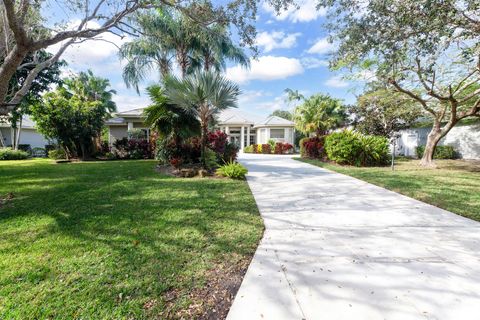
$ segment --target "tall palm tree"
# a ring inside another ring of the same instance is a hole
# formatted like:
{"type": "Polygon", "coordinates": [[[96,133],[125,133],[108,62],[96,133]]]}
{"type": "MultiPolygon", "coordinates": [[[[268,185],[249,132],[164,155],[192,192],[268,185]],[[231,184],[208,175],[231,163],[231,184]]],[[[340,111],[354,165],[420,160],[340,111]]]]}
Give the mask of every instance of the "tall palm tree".
{"type": "Polygon", "coordinates": [[[108,114],[116,111],[116,104],[112,99],[116,91],[112,89],[107,89],[110,87],[110,83],[108,79],[95,76],[91,70],[86,71],[88,72],[82,72],[76,77],[64,81],[71,92],[75,95],[82,101],[87,102],[92,102],[96,101],[101,102],[101,105],[108,114]]]}
{"type": "Polygon", "coordinates": [[[200,31],[201,31],[201,35],[199,36],[200,44],[194,52],[194,61],[199,65],[194,65],[191,67],[202,67],[206,72],[212,69],[218,72],[226,70],[226,62],[228,60],[247,68],[250,66],[250,59],[243,49],[235,45],[229,36],[227,30],[222,26],[217,25],[200,31]]]}
{"type": "Polygon", "coordinates": [[[341,100],[332,98],[329,95],[317,94],[305,99],[303,104],[295,108],[294,113],[294,119],[296,127],[298,130],[308,135],[309,134],[314,133],[318,136],[324,135],[329,130],[337,128],[345,122],[346,118],[345,106],[342,104],[341,100]]]}
{"type": "Polygon", "coordinates": [[[194,116],[200,121],[201,131],[201,156],[203,165],[205,165],[205,152],[207,144],[207,137],[209,124],[213,117],[223,110],[232,107],[237,107],[237,99],[240,93],[238,85],[232,82],[216,72],[196,70],[193,74],[189,75],[182,79],[170,76],[165,79],[165,92],[171,103],[182,108],[187,112],[194,116]]]}
{"type": "Polygon", "coordinates": [[[127,88],[134,87],[138,94],[139,90],[138,85],[148,76],[150,72],[159,70],[161,79],[171,72],[173,55],[174,53],[172,49],[166,46],[164,42],[160,41],[157,36],[148,33],[143,36],[123,45],[120,49],[119,54],[122,59],[126,59],[127,63],[124,68],[122,75],[127,88]]]}

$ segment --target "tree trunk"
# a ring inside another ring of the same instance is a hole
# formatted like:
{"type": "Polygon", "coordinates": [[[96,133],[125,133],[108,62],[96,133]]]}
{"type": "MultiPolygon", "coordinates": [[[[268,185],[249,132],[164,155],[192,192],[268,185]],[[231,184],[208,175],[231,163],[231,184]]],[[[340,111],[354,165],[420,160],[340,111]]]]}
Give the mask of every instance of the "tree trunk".
{"type": "Polygon", "coordinates": [[[18,147],[20,142],[21,130],[22,130],[23,118],[21,114],[20,117],[19,124],[18,126],[16,130],[17,130],[17,133],[14,148],[16,150],[18,150],[18,147]]]}
{"type": "Polygon", "coordinates": [[[86,159],[86,149],[85,144],[86,143],[82,142],[81,141],[80,146],[82,154],[82,160],[85,161],[86,159]]]}
{"type": "Polygon", "coordinates": [[[201,127],[201,161],[202,165],[206,170],[206,152],[207,142],[208,128],[208,124],[204,122],[202,122],[201,127]]]}
{"type": "Polygon", "coordinates": [[[424,153],[420,162],[420,166],[431,167],[437,167],[433,161],[433,157],[435,149],[438,143],[451,129],[455,124],[455,122],[449,122],[444,128],[440,128],[440,121],[435,120],[433,127],[428,136],[427,141],[425,147],[424,153]]]}

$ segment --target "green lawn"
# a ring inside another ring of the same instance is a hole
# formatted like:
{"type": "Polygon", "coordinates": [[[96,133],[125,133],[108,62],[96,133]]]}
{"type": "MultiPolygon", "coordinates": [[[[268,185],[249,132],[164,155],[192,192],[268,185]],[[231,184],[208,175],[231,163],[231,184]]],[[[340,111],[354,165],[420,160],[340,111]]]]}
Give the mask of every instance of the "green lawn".
{"type": "Polygon", "coordinates": [[[0,208],[0,319],[73,319],[129,319],[170,317],[189,306],[192,289],[204,287],[212,270],[241,263],[251,257],[263,232],[263,225],[253,198],[246,182],[221,179],[182,179],[163,176],[154,171],[155,161],[92,162],[56,164],[48,160],[0,161],[0,199],[11,192],[15,198],[3,202],[0,208]]]}
{"type": "Polygon", "coordinates": [[[480,161],[446,160],[437,160],[438,169],[429,169],[418,166],[418,160],[406,160],[398,161],[396,170],[392,171],[390,167],[373,167],[365,168],[346,166],[341,166],[316,160],[296,158],[298,160],[341,173],[355,177],[368,182],[397,192],[475,220],[480,221],[480,161]]]}

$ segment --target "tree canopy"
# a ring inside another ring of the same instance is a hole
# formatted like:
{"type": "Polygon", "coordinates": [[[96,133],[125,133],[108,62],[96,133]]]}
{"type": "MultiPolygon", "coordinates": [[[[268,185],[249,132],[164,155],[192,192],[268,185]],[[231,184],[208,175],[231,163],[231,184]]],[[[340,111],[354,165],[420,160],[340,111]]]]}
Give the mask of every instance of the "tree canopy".
{"type": "Polygon", "coordinates": [[[68,156],[76,156],[80,155],[84,158],[88,157],[91,151],[92,139],[100,134],[104,122],[109,116],[109,112],[115,110],[115,105],[111,100],[113,91],[108,90],[109,84],[108,80],[96,77],[90,71],[86,73],[81,73],[77,76],[65,80],[65,86],[60,86],[55,90],[44,95],[43,101],[32,106],[32,116],[35,121],[38,131],[50,139],[57,141],[59,145],[63,148],[68,156]]]}
{"type": "Polygon", "coordinates": [[[305,99],[303,103],[295,108],[294,113],[294,117],[296,129],[307,135],[314,133],[319,136],[324,135],[327,131],[338,127],[345,123],[346,117],[346,109],[341,100],[333,98],[328,95],[322,94],[315,94],[305,99]]]}
{"type": "Polygon", "coordinates": [[[357,98],[357,103],[349,108],[349,113],[352,119],[352,123],[357,131],[369,135],[379,135],[391,138],[401,130],[409,127],[418,120],[422,113],[422,109],[415,100],[392,90],[386,89],[379,89],[367,92],[357,98]]]}

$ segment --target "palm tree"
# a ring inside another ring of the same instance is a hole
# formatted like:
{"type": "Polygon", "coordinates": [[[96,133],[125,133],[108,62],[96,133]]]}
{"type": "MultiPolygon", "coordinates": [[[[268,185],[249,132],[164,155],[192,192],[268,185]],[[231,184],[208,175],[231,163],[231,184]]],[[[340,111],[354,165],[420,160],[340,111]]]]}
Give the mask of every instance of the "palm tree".
{"type": "Polygon", "coordinates": [[[293,101],[299,101],[305,99],[304,95],[299,92],[298,90],[294,90],[289,88],[287,88],[283,91],[287,94],[286,102],[290,103],[293,101]]]}
{"type": "Polygon", "coordinates": [[[171,71],[173,55],[173,50],[165,46],[166,45],[155,36],[151,34],[146,34],[144,37],[138,38],[129,43],[125,43],[120,49],[119,53],[121,58],[127,60],[127,63],[124,68],[122,75],[127,88],[134,87],[138,94],[139,90],[138,84],[145,80],[145,79],[151,71],[159,70],[161,78],[165,77],[171,71]]]}
{"type": "Polygon", "coordinates": [[[141,33],[140,37],[128,43],[123,44],[119,52],[120,58],[128,60],[123,72],[123,78],[127,88],[132,86],[139,92],[138,86],[140,82],[144,81],[151,72],[158,70],[161,78],[163,78],[170,73],[174,59],[179,66],[183,77],[187,73],[188,69],[194,62],[193,54],[194,50],[198,48],[198,41],[184,17],[178,15],[174,15],[167,11],[158,9],[151,12],[139,14],[135,17],[135,22],[141,33]]]}
{"type": "Polygon", "coordinates": [[[182,79],[170,76],[165,79],[165,93],[169,99],[170,103],[179,106],[199,120],[201,128],[201,156],[203,165],[205,165],[205,152],[207,144],[207,137],[209,124],[213,117],[223,110],[232,107],[237,107],[237,99],[240,93],[238,85],[227,79],[218,73],[210,71],[203,71],[197,70],[194,74],[189,75],[182,79]]]}
{"type": "Polygon", "coordinates": [[[203,67],[206,72],[212,69],[218,72],[226,70],[226,61],[228,60],[247,68],[250,66],[250,59],[245,53],[243,49],[235,45],[230,38],[226,29],[221,26],[214,26],[210,28],[202,30],[201,34],[199,37],[200,43],[194,52],[194,61],[198,65],[192,65],[193,68],[198,67],[203,67]]]}
{"type": "Polygon", "coordinates": [[[144,109],[145,123],[158,132],[165,140],[169,140],[173,139],[177,144],[182,140],[195,135],[199,133],[200,127],[198,119],[189,112],[187,112],[182,108],[170,103],[161,86],[157,85],[153,85],[147,88],[147,91],[152,102],[152,104],[144,109]]]}
{"type": "Polygon", "coordinates": [[[308,135],[309,134],[314,133],[318,136],[324,135],[329,130],[337,128],[345,122],[346,118],[345,106],[342,104],[341,100],[332,98],[328,95],[316,94],[305,100],[303,104],[295,108],[294,113],[294,117],[296,128],[300,131],[308,135]]]}
{"type": "Polygon", "coordinates": [[[91,70],[86,71],[88,72],[82,72],[75,78],[65,80],[66,85],[72,92],[75,95],[82,101],[87,102],[92,102],[96,101],[100,102],[105,112],[111,113],[116,111],[116,104],[112,99],[116,91],[112,89],[109,90],[110,84],[108,79],[95,76],[91,70]]]}

